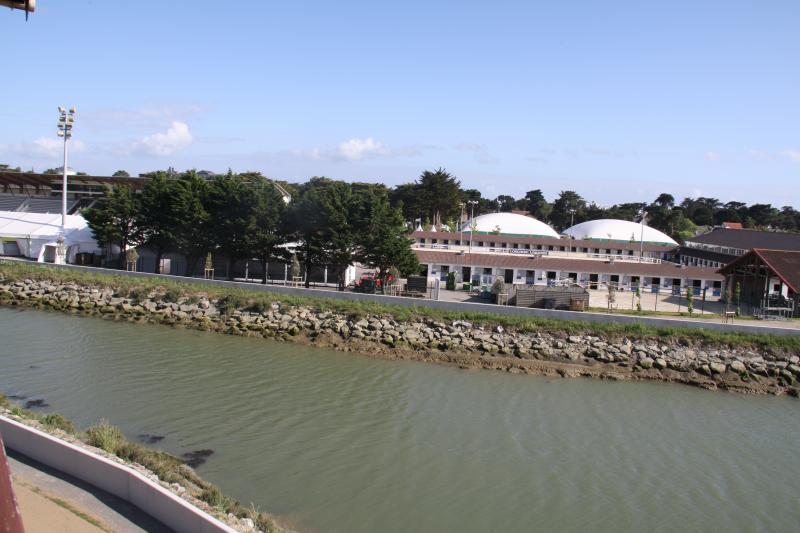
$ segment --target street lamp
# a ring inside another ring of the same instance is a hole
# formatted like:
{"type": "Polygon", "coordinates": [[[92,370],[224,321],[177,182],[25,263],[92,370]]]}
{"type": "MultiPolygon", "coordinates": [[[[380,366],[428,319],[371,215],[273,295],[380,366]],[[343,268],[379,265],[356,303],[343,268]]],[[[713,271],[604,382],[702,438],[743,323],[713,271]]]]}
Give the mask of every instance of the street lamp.
{"type": "Polygon", "coordinates": [[[465,204],[461,201],[459,204],[461,210],[460,215],[459,223],[460,233],[460,238],[459,242],[460,246],[463,246],[463,226],[464,222],[463,221],[465,204]]]}
{"type": "MultiPolygon", "coordinates": [[[[474,226],[474,208],[479,202],[476,200],[470,200],[466,203],[470,204],[470,223],[474,226]]],[[[473,236],[474,232],[474,228],[470,226],[470,236],[469,249],[469,253],[471,253],[472,249],[473,236]]]]}
{"type": "MultiPolygon", "coordinates": [[[[574,215],[576,211],[573,207],[572,209],[569,210],[569,211],[571,215],[571,222],[570,227],[571,229],[573,225],[574,227],[574,215]]],[[[570,236],[570,253],[574,252],[573,251],[573,247],[572,244],[573,236],[572,231],[569,236],[570,236]]]]}
{"type": "Polygon", "coordinates": [[[61,236],[65,238],[66,230],[67,200],[67,181],[68,141],[72,135],[72,130],[74,123],[76,110],[73,106],[68,112],[64,107],[58,106],[59,115],[57,135],[63,138],[64,142],[63,147],[63,159],[62,206],[61,236]]]}
{"type": "Polygon", "coordinates": [[[640,214],[641,214],[641,218],[640,241],[640,250],[639,263],[643,262],[643,234],[646,217],[646,213],[643,208],[640,214]]]}

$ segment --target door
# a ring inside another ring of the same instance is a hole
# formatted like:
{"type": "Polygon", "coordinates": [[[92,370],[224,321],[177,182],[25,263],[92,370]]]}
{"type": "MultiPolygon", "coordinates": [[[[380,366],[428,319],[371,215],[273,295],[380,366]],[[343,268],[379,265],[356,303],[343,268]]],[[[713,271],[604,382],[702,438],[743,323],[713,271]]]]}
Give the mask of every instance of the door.
{"type": "Polygon", "coordinates": [[[514,270],[512,269],[505,269],[504,274],[504,280],[506,284],[512,284],[514,280],[514,270]]]}
{"type": "Polygon", "coordinates": [[[471,267],[462,267],[462,281],[467,282],[471,281],[471,267]]]}
{"type": "Polygon", "coordinates": [[[589,279],[589,288],[593,290],[597,290],[598,274],[590,274],[589,279]]]}

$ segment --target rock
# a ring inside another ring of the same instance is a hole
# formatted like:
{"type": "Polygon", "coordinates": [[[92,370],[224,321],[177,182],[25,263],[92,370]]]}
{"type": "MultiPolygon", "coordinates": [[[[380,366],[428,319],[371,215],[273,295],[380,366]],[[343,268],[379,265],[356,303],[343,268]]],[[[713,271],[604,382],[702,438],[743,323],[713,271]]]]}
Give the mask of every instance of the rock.
{"type": "Polygon", "coordinates": [[[735,360],[730,363],[730,366],[731,370],[739,374],[743,374],[747,373],[747,369],[744,363],[740,361],[736,360],[735,360]]]}
{"type": "Polygon", "coordinates": [[[240,523],[245,530],[249,531],[255,529],[255,525],[254,521],[250,518],[241,518],[240,523]]]}
{"type": "Polygon", "coordinates": [[[661,358],[656,358],[654,362],[654,366],[659,369],[663,369],[667,368],[667,362],[665,359],[661,358]]]}
{"type": "Polygon", "coordinates": [[[725,373],[727,367],[724,363],[714,362],[713,362],[708,365],[712,373],[717,374],[721,374],[725,373]]]}
{"type": "Polygon", "coordinates": [[[648,357],[643,357],[638,360],[637,363],[640,367],[647,369],[652,368],[654,364],[654,360],[648,357]]]}
{"type": "Polygon", "coordinates": [[[577,344],[578,343],[582,342],[582,338],[579,336],[569,336],[567,340],[568,340],[568,342],[577,344]]]}

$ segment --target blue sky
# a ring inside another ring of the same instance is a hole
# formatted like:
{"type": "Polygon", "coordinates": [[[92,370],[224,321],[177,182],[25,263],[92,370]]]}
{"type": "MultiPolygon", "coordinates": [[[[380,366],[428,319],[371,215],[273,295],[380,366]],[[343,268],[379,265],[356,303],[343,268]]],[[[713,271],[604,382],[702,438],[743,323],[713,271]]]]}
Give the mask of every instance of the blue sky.
{"type": "Polygon", "coordinates": [[[414,180],[422,170],[444,167],[488,197],[540,188],[550,200],[562,189],[573,189],[602,204],[651,200],[661,192],[800,207],[800,1],[690,1],[404,2],[204,1],[38,0],[38,9],[26,24],[22,13],[0,9],[3,91],[0,101],[0,161],[38,170],[61,164],[55,130],[57,105],[75,105],[79,109],[70,166],[101,175],[122,168],[134,173],[168,167],[262,172],[270,177],[299,181],[314,175],[395,184],[414,180]]]}

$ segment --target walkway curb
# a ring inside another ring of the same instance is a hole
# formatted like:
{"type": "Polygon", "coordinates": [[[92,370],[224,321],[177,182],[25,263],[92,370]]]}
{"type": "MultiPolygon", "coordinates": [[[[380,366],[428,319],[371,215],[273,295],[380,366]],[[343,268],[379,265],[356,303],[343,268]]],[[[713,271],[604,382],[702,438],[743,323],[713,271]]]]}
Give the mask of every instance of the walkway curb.
{"type": "Polygon", "coordinates": [[[50,467],[88,483],[134,505],[147,514],[179,533],[187,532],[210,533],[216,532],[237,533],[234,529],[206,513],[128,466],[122,465],[34,428],[0,415],[0,428],[6,447],[50,467]]]}

